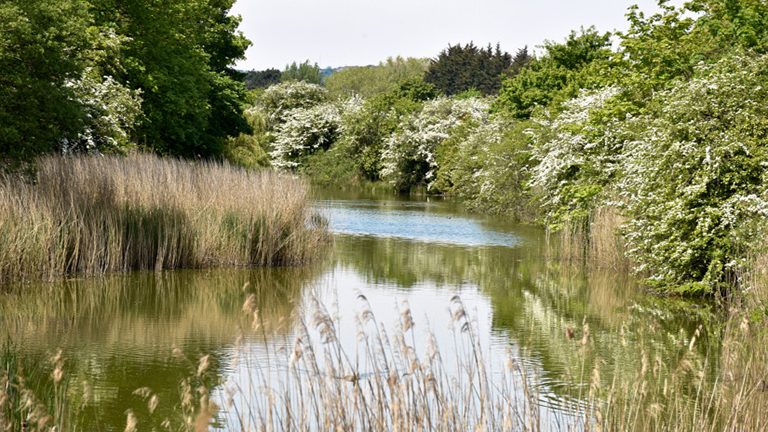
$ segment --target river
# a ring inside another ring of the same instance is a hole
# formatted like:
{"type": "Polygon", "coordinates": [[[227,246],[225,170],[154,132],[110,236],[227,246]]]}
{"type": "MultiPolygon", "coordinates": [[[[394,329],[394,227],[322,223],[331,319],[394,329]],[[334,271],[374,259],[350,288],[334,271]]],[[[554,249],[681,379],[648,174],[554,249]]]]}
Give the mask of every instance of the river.
{"type": "MultiPolygon", "coordinates": [[[[685,354],[696,329],[701,329],[695,352],[700,359],[718,359],[717,312],[711,305],[647,296],[628,274],[610,269],[587,269],[552,258],[553,243],[540,228],[508,223],[502,219],[465,214],[454,202],[437,199],[403,198],[380,194],[320,192],[314,206],[328,219],[333,241],[315,264],[304,268],[188,270],[158,273],[144,272],[12,286],[0,298],[0,337],[16,362],[28,365],[30,386],[44,393],[50,386],[51,356],[62,349],[67,397],[82,430],[124,431],[127,409],[136,414],[142,430],[161,429],[162,421],[179,411],[181,381],[195,373],[200,357],[209,354],[213,395],[225,400],[229,389],[251,387],[254,368],[263,376],[277,375],[288,366],[276,353],[292,350],[299,322],[310,322],[309,302],[323,304],[335,321],[341,345],[352,355],[358,351],[360,310],[371,309],[380,328],[393,329],[402,324],[402,310],[407,307],[414,321],[411,344],[423,356],[433,336],[444,356],[455,349],[456,330],[451,310],[458,297],[464,306],[491,370],[499,370],[510,357],[534,380],[543,430],[552,429],[582,408],[589,387],[591,370],[599,364],[601,380],[608,385],[619,375],[636,373],[648,359],[672,367],[685,354]],[[258,313],[258,324],[243,313],[243,302],[252,293],[258,313]],[[157,409],[150,416],[146,398],[134,390],[147,387],[157,398],[157,409]]],[[[233,411],[267,396],[253,388],[230,404],[220,403],[219,424],[232,424],[233,411]]],[[[706,373],[716,375],[716,361],[710,361],[706,373]]]]}

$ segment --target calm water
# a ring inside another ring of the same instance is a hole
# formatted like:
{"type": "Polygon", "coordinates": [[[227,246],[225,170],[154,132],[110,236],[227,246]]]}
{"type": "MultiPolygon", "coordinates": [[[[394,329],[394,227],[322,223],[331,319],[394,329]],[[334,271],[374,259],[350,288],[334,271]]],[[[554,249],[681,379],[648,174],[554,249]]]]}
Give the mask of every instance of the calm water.
{"type": "Polygon", "coordinates": [[[702,357],[718,358],[718,340],[707,331],[718,320],[711,307],[643,296],[628,276],[614,271],[587,271],[549,259],[550,249],[541,230],[464,214],[452,202],[320,193],[315,207],[328,218],[335,239],[321,261],[309,267],[288,269],[183,271],[160,273],[136,273],[89,280],[71,279],[57,283],[7,287],[9,293],[0,295],[0,342],[8,340],[16,360],[37,369],[29,381],[43,390],[51,369],[49,359],[59,347],[64,353],[70,400],[87,399],[78,415],[87,430],[123,431],[128,408],[134,411],[146,427],[156,426],[179,405],[179,382],[194,373],[198,358],[210,353],[221,396],[232,386],[246,387],[254,367],[266,375],[286,368],[270,354],[292,343],[296,323],[307,318],[305,304],[317,297],[337,317],[343,345],[355,352],[355,317],[361,308],[360,293],[368,299],[379,322],[388,329],[396,325],[403,302],[410,305],[415,323],[414,346],[425,347],[427,329],[433,332],[444,353],[453,346],[449,309],[451,297],[459,295],[473,319],[489,362],[498,369],[509,354],[536,377],[545,423],[578,409],[592,364],[599,361],[603,381],[610,383],[614,375],[638,370],[641,350],[666,362],[675,362],[683,354],[695,329],[704,325],[703,343],[698,345],[702,357]],[[255,335],[241,309],[247,294],[256,294],[261,324],[255,335]],[[145,402],[133,391],[149,386],[160,398],[156,414],[149,417],[145,402]],[[588,323],[592,342],[588,351],[578,342],[583,324],[588,323]],[[171,353],[177,347],[184,356],[181,360],[171,353]],[[568,328],[575,330],[576,338],[565,336],[568,328]]]}

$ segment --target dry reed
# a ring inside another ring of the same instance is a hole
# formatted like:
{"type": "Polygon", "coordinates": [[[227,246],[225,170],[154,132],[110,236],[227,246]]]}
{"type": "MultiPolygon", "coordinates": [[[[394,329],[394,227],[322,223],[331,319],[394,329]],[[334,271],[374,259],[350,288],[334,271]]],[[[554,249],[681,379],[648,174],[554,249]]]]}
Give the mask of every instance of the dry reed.
{"type": "MultiPolygon", "coordinates": [[[[682,337],[678,361],[660,358],[642,342],[642,334],[628,344],[623,333],[619,345],[628,353],[641,359],[639,367],[605,380],[600,362],[585,368],[594,342],[586,322],[570,346],[583,359],[581,380],[572,384],[580,394],[577,401],[553,411],[541,403],[539,377],[512,352],[503,367],[494,366],[479,341],[475,324],[458,296],[451,301],[453,344],[444,352],[432,336],[425,346],[416,346],[413,332],[418,330],[407,304],[400,306],[399,323],[394,329],[383,329],[364,296],[360,296],[354,352],[347,352],[340,340],[344,330],[322,304],[312,298],[308,303],[307,320],[298,322],[295,337],[271,346],[266,363],[249,361],[246,348],[240,347],[238,356],[247,376],[243,382],[221,383],[218,370],[208,354],[195,359],[174,348],[174,356],[189,367],[189,375],[180,382],[177,414],[161,420],[167,430],[200,431],[212,427],[242,431],[333,430],[347,431],[380,430],[407,431],[708,431],[765,431],[768,425],[764,412],[768,399],[768,343],[766,322],[754,323],[735,312],[723,332],[723,350],[716,356],[701,356],[695,346],[706,336],[702,328],[682,337]],[[716,361],[719,372],[713,375],[705,373],[716,361]]],[[[74,415],[64,422],[56,416],[67,416],[79,399],[62,401],[56,389],[68,381],[62,378],[61,352],[51,359],[49,380],[53,382],[54,395],[47,403],[38,399],[11,370],[0,370],[0,430],[26,419],[32,430],[52,430],[53,425],[73,425],[74,415]]],[[[242,309],[255,334],[267,336],[261,327],[257,305],[249,296],[242,309]]],[[[150,388],[138,388],[132,393],[144,399],[149,417],[154,415],[159,397],[150,388]]],[[[131,410],[126,411],[126,431],[151,422],[131,410]]]]}
{"type": "Polygon", "coordinates": [[[580,221],[567,223],[558,231],[559,241],[558,258],[580,264],[585,263],[592,267],[609,268],[624,271],[631,270],[631,262],[626,256],[626,250],[625,243],[620,233],[620,229],[625,221],[625,217],[621,215],[617,208],[610,206],[603,206],[593,210],[586,221],[580,221]]]}
{"type": "Polygon", "coordinates": [[[35,182],[7,176],[0,179],[0,281],[36,278],[52,278],[71,273],[91,274],[138,269],[162,269],[219,266],[259,266],[300,264],[311,258],[325,236],[322,222],[311,214],[307,187],[303,181],[270,171],[250,172],[214,162],[189,162],[146,155],[137,155],[126,158],[106,156],[47,157],[38,161],[35,182]]]}

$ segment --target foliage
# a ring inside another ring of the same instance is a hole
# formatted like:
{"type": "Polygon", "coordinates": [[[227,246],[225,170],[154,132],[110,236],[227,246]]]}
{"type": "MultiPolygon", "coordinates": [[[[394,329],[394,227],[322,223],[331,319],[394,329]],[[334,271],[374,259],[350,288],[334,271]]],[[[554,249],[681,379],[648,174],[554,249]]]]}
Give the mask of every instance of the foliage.
{"type": "Polygon", "coordinates": [[[563,100],[576,96],[580,88],[588,88],[602,83],[599,64],[608,61],[611,55],[609,34],[600,34],[593,27],[577,33],[573,31],[564,43],[547,42],[544,47],[546,51],[541,58],[529,61],[528,65],[520,70],[518,74],[504,80],[494,105],[496,111],[508,113],[516,118],[529,119],[537,107],[545,107],[554,101],[563,100]]]}
{"type": "Polygon", "coordinates": [[[404,82],[421,78],[427,69],[428,62],[424,59],[395,57],[390,58],[376,66],[348,67],[334,73],[324,80],[324,84],[332,98],[345,97],[356,95],[366,98],[391,91],[404,82]]]}
{"type": "Polygon", "coordinates": [[[599,114],[609,101],[619,94],[619,90],[613,86],[594,91],[583,91],[579,96],[564,103],[563,111],[554,115],[546,113],[535,119],[537,127],[530,130],[533,141],[532,156],[536,162],[532,169],[531,185],[541,196],[540,202],[546,213],[549,227],[560,227],[565,222],[583,222],[595,207],[604,187],[614,179],[619,168],[622,149],[622,140],[615,121],[610,119],[605,123],[599,114]]]}
{"type": "Polygon", "coordinates": [[[768,46],[768,35],[766,24],[768,20],[768,4],[758,0],[695,0],[676,7],[665,1],[659,2],[661,12],[647,17],[641,13],[637,7],[631,8],[628,17],[631,28],[621,36],[622,51],[632,71],[643,74],[646,87],[658,87],[677,77],[690,78],[699,63],[716,61],[735,47],[740,47],[764,53],[768,46]]]}
{"type": "Polygon", "coordinates": [[[481,99],[466,99],[460,100],[441,97],[426,103],[421,110],[405,118],[396,132],[387,139],[382,154],[382,177],[392,184],[398,191],[406,191],[416,186],[423,185],[429,190],[434,186],[438,167],[435,152],[440,143],[449,137],[456,127],[470,121],[483,121],[487,119],[488,103],[481,99]]]}
{"type": "Polygon", "coordinates": [[[0,101],[0,153],[7,157],[26,159],[40,153],[56,150],[60,139],[75,138],[82,132],[87,122],[86,110],[78,100],[78,85],[65,85],[80,80],[87,66],[96,66],[91,58],[95,57],[100,45],[114,40],[96,28],[85,2],[78,0],[63,1],[7,2],[0,3],[0,65],[0,101]]]}
{"type": "Polygon", "coordinates": [[[287,82],[272,86],[265,90],[257,102],[265,111],[269,127],[273,127],[285,121],[288,114],[291,110],[302,108],[310,108],[326,101],[327,99],[327,91],[318,85],[299,81],[287,82]]]}
{"type": "Polygon", "coordinates": [[[318,151],[308,156],[299,168],[300,172],[310,178],[314,184],[327,186],[352,185],[358,185],[360,180],[355,159],[349,156],[349,151],[344,146],[337,143],[327,150],[318,151]]]}
{"type": "Polygon", "coordinates": [[[238,136],[229,138],[225,144],[224,157],[233,164],[247,168],[265,167],[270,164],[269,154],[265,150],[269,148],[271,137],[268,130],[267,114],[258,106],[252,106],[245,111],[244,114],[251,128],[251,133],[242,133],[238,136]]]}
{"type": "Polygon", "coordinates": [[[295,62],[289,65],[287,65],[281,75],[281,82],[294,81],[303,82],[320,85],[323,81],[321,71],[317,63],[313,64],[310,64],[309,59],[299,64],[295,62]]]}
{"type": "Polygon", "coordinates": [[[298,166],[300,158],[322,149],[327,149],[337,138],[341,123],[341,117],[338,107],[333,103],[324,103],[308,108],[298,108],[287,112],[283,123],[277,125],[274,132],[275,138],[273,149],[270,154],[276,167],[283,168],[294,168],[298,166]]]}
{"type": "Polygon", "coordinates": [[[536,207],[527,187],[531,162],[530,151],[526,134],[527,124],[495,115],[487,123],[476,126],[471,123],[463,126],[439,146],[437,158],[439,167],[437,189],[448,191],[461,199],[470,210],[486,213],[503,214],[517,221],[531,221],[535,219],[536,207]]]}
{"type": "Polygon", "coordinates": [[[515,54],[512,59],[510,67],[504,73],[509,76],[514,76],[520,73],[524,69],[530,65],[535,59],[529,52],[527,45],[526,47],[519,49],[515,54]]]}
{"type": "Polygon", "coordinates": [[[281,83],[281,71],[273,68],[260,71],[251,70],[245,73],[244,80],[247,89],[251,90],[259,88],[267,88],[273,85],[281,83]]]}
{"type": "Polygon", "coordinates": [[[276,126],[274,130],[274,140],[270,154],[274,165],[281,168],[296,168],[301,164],[304,157],[322,150],[328,150],[342,132],[342,116],[359,110],[362,104],[362,100],[353,97],[343,102],[329,102],[306,108],[296,108],[287,112],[284,121],[276,126]]]}
{"type": "Polygon", "coordinates": [[[368,98],[358,110],[348,110],[342,118],[344,132],[338,143],[346,157],[354,161],[357,173],[362,179],[374,181],[380,180],[382,165],[382,153],[386,139],[397,130],[403,118],[420,109],[423,102],[437,96],[437,90],[430,84],[425,83],[420,79],[414,79],[403,82],[395,89],[383,94],[368,98]]]}
{"type": "Polygon", "coordinates": [[[235,0],[163,0],[149,4],[136,0],[120,1],[40,0],[31,2],[4,2],[0,7],[0,29],[4,37],[0,45],[0,66],[4,72],[0,84],[0,98],[6,101],[0,109],[0,152],[7,157],[29,159],[40,153],[56,151],[124,151],[136,142],[146,149],[185,156],[219,156],[224,139],[249,129],[241,111],[245,94],[238,75],[229,65],[242,56],[249,42],[236,30],[240,19],[228,13],[235,0]]]}
{"type": "Polygon", "coordinates": [[[506,52],[502,52],[499,45],[493,49],[490,45],[486,48],[478,48],[472,43],[462,46],[461,44],[450,46],[439,54],[437,58],[430,63],[429,68],[425,76],[425,81],[435,85],[439,89],[447,95],[453,95],[471,89],[479,90],[484,96],[498,93],[501,83],[502,73],[512,65],[512,56],[506,52]]]}
{"type": "Polygon", "coordinates": [[[651,281],[664,288],[675,287],[690,293],[712,292],[738,280],[737,276],[746,264],[745,253],[756,236],[755,230],[768,216],[768,194],[766,170],[768,159],[764,140],[768,133],[768,110],[763,102],[768,95],[765,83],[768,78],[768,57],[741,53],[726,58],[713,65],[697,67],[693,80],[681,81],[655,98],[648,114],[631,121],[638,135],[628,146],[621,189],[630,219],[626,232],[631,256],[639,263],[638,270],[648,273],[651,281]]]}
{"type": "Polygon", "coordinates": [[[121,52],[124,68],[114,72],[117,81],[142,93],[144,117],[134,136],[140,145],[158,152],[190,157],[219,156],[226,138],[248,130],[248,125],[242,115],[245,91],[237,72],[230,67],[234,60],[242,58],[249,43],[236,29],[240,21],[238,17],[228,14],[235,0],[162,0],[150,3],[136,0],[119,1],[109,0],[93,0],[93,13],[99,26],[113,29],[128,40],[121,52]]]}
{"type": "Polygon", "coordinates": [[[119,84],[110,76],[100,77],[97,72],[87,67],[80,79],[66,81],[65,86],[73,89],[74,99],[82,108],[86,116],[86,125],[74,138],[63,138],[59,141],[61,149],[64,153],[83,152],[124,152],[133,146],[130,140],[130,132],[141,113],[141,101],[138,91],[133,91],[119,84]]]}

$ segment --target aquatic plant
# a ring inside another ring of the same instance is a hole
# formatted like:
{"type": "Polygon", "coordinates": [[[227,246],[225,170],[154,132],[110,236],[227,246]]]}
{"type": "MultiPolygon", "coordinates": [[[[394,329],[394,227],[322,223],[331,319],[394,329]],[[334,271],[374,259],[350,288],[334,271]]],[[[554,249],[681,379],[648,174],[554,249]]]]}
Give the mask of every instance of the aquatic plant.
{"type": "MultiPolygon", "coordinates": [[[[450,346],[439,346],[429,328],[424,328],[426,345],[416,345],[415,333],[422,328],[406,302],[397,304],[397,325],[384,329],[364,295],[358,295],[357,323],[354,352],[344,349],[343,333],[333,312],[311,296],[301,319],[297,321],[293,338],[269,344],[265,362],[253,363],[245,338],[267,338],[256,299],[250,294],[241,306],[246,337],[237,340],[233,361],[246,373],[246,386],[220,379],[221,354],[190,354],[175,346],[168,353],[189,371],[178,383],[177,404],[160,397],[155,388],[127,389],[147,407],[125,412],[125,430],[140,430],[142,425],[157,424],[168,430],[201,431],[216,428],[244,431],[300,430],[503,431],[575,430],[594,431],[616,430],[629,431],[694,430],[711,431],[763,431],[768,424],[763,412],[768,399],[768,371],[765,366],[768,356],[765,321],[759,322],[734,311],[723,331],[723,350],[719,356],[701,355],[696,346],[707,337],[703,328],[674,336],[673,344],[678,347],[677,361],[667,362],[657,356],[644,338],[655,328],[641,325],[640,332],[629,332],[624,324],[615,341],[616,355],[638,358],[638,369],[624,371],[607,381],[602,362],[588,363],[595,341],[588,324],[562,329],[563,345],[573,353],[575,377],[572,392],[578,396],[551,410],[542,403],[538,373],[511,350],[502,365],[495,365],[480,342],[475,322],[459,296],[452,298],[449,310],[452,336],[450,346]],[[716,362],[722,371],[713,378],[705,372],[716,362]]],[[[54,425],[77,426],[77,412],[91,404],[86,387],[79,391],[65,361],[66,353],[56,352],[47,364],[38,364],[33,372],[44,378],[52,397],[39,398],[20,373],[23,358],[4,363],[0,369],[0,430],[11,429],[26,421],[30,431],[50,431],[54,425]],[[69,386],[69,391],[54,394],[53,390],[69,386]]]]}
{"type": "Polygon", "coordinates": [[[38,160],[34,183],[12,175],[0,178],[0,280],[52,278],[71,273],[91,274],[138,269],[166,269],[184,267],[291,265],[307,262],[318,249],[325,235],[316,218],[311,218],[307,187],[301,180],[270,171],[251,172],[214,162],[189,162],[146,155],[136,155],[125,158],[102,156],[65,157],[48,157],[38,160]]]}

